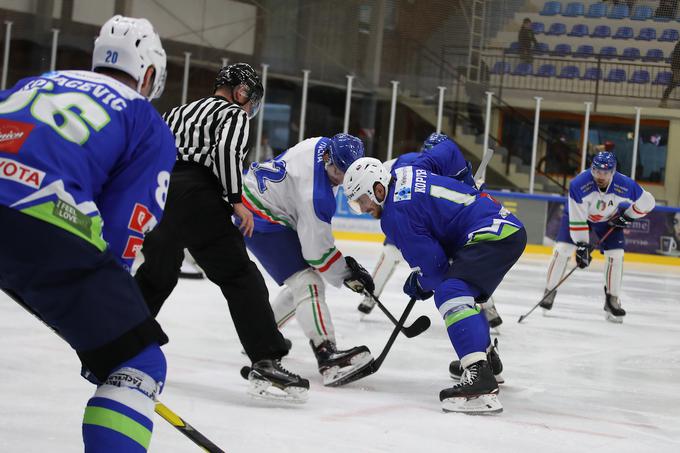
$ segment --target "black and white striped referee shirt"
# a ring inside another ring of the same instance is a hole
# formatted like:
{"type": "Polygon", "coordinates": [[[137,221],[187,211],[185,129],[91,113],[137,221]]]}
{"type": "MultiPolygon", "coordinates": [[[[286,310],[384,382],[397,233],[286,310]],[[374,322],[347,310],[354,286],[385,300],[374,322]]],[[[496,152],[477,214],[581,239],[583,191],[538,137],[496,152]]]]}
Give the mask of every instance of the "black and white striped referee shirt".
{"type": "Polygon", "coordinates": [[[242,160],[247,146],[249,131],[249,121],[246,113],[241,107],[221,96],[212,96],[176,107],[162,116],[174,134],[178,160],[199,163],[211,169],[222,185],[225,198],[232,203],[241,203],[242,160]]]}

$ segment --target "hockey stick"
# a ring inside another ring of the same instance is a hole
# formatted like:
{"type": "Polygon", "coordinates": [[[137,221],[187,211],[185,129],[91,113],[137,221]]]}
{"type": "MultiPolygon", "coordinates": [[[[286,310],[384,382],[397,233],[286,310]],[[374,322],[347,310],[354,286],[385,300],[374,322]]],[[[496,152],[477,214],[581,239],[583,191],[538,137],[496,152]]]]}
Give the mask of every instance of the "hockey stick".
{"type": "MultiPolygon", "coordinates": [[[[428,329],[431,324],[430,318],[422,314],[409,326],[402,326],[399,330],[408,338],[412,338],[419,335],[428,329]]],[[[368,293],[387,317],[395,326],[399,326],[399,322],[380,301],[372,292],[368,292],[368,293]]]]}
{"type": "MultiPolygon", "coordinates": [[[[174,427],[206,452],[213,453],[226,453],[198,431],[158,400],[154,398],[155,406],[155,412],[174,427]]],[[[66,341],[58,331],[43,320],[40,315],[24,302],[18,294],[8,289],[0,288],[6,294],[23,308],[50,329],[61,338],[66,341]]],[[[89,380],[87,376],[82,376],[89,380]]]]}
{"type": "Polygon", "coordinates": [[[494,150],[490,148],[487,148],[484,153],[482,159],[478,168],[473,178],[476,184],[479,180],[483,181],[477,185],[481,186],[483,183],[484,178],[485,180],[486,169],[494,153],[494,150]]]}
{"type": "MultiPolygon", "coordinates": [[[[578,269],[578,265],[576,265],[549,291],[545,294],[541,300],[525,314],[519,317],[518,322],[519,324],[527,317],[548,297],[555,292],[560,285],[577,269],[578,269]]],[[[591,250],[598,248],[601,243],[608,237],[615,228],[616,227],[611,227],[598,241],[592,248],[591,250]]]]}
{"type": "Polygon", "coordinates": [[[400,331],[403,327],[406,320],[416,302],[416,298],[411,298],[400,318],[396,326],[393,330],[383,350],[376,360],[375,359],[371,366],[371,374],[377,372],[379,368],[380,368],[400,331]]]}

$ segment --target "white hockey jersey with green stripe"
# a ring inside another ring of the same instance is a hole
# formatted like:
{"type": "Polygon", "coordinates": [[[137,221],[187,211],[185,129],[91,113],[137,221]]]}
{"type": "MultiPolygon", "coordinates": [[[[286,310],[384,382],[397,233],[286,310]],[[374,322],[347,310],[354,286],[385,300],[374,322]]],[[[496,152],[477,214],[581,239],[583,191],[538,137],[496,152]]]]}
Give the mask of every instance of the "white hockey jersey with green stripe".
{"type": "Polygon", "coordinates": [[[253,163],[243,179],[243,203],[255,214],[255,231],[261,233],[279,231],[283,228],[290,228],[296,231],[299,238],[304,259],[321,273],[329,283],[335,286],[341,286],[344,279],[348,277],[349,272],[341,253],[336,247],[331,227],[331,221],[336,209],[335,191],[338,189],[332,186],[325,169],[323,155],[330,142],[329,138],[317,137],[304,140],[273,159],[262,163],[253,163]]]}

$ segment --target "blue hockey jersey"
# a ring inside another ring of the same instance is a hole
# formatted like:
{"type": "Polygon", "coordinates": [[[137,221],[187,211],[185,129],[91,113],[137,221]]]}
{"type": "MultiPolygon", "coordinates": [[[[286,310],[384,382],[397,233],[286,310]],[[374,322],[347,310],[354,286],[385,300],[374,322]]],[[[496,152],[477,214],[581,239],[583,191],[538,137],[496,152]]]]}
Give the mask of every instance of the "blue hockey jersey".
{"type": "Polygon", "coordinates": [[[469,166],[458,147],[452,140],[448,139],[436,145],[430,149],[419,152],[406,153],[400,156],[393,165],[392,169],[408,166],[418,167],[439,175],[453,178],[463,182],[471,187],[475,187],[475,183],[469,166]]]}
{"type": "Polygon", "coordinates": [[[411,267],[420,269],[419,283],[424,290],[433,290],[442,281],[449,266],[449,261],[460,248],[482,241],[490,241],[503,239],[523,227],[522,223],[500,204],[488,196],[467,185],[448,177],[441,176],[417,167],[407,166],[393,170],[394,184],[390,184],[381,220],[381,226],[388,239],[398,247],[411,267]]]}
{"type": "Polygon", "coordinates": [[[90,243],[102,251],[108,247],[128,269],[142,243],[144,233],[160,221],[176,152],[173,137],[168,127],[149,102],[134,90],[107,76],[87,71],[57,71],[21,80],[13,88],[0,92],[0,203],[66,230],[90,243]]]}

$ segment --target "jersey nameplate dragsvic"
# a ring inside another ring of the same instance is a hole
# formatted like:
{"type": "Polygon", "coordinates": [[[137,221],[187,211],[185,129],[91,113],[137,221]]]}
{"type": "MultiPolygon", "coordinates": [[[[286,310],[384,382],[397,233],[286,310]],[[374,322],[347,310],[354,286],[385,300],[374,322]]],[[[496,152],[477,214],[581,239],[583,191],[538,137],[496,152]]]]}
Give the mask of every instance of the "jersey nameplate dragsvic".
{"type": "Polygon", "coordinates": [[[408,166],[409,167],[402,167],[395,170],[396,180],[393,201],[396,202],[410,200],[412,195],[412,184],[413,176],[412,167],[408,166]]]}

